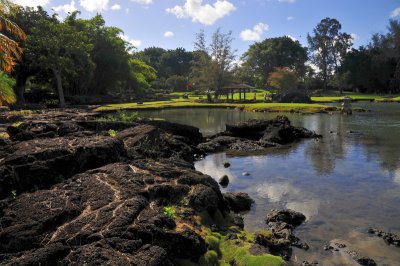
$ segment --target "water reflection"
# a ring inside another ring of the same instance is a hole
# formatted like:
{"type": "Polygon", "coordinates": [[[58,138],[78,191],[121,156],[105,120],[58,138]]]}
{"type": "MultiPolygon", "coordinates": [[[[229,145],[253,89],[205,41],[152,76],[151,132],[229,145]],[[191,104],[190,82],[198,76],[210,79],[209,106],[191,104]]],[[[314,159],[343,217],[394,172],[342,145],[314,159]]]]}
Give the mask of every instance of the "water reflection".
{"type": "Polygon", "coordinates": [[[393,181],[398,184],[400,185],[400,168],[396,170],[394,174],[393,181]]]}
{"type": "MultiPolygon", "coordinates": [[[[244,216],[246,228],[250,230],[265,228],[265,216],[267,211],[273,208],[290,208],[304,213],[309,221],[297,230],[297,234],[312,247],[308,252],[296,250],[293,257],[300,261],[316,259],[324,265],[349,265],[348,259],[339,254],[333,256],[322,249],[323,244],[338,239],[347,243],[349,247],[375,259],[379,265],[396,265],[400,260],[400,253],[398,249],[386,246],[381,239],[371,238],[366,232],[366,228],[372,226],[387,231],[400,232],[400,137],[400,105],[368,104],[365,108],[374,110],[373,112],[347,116],[322,114],[306,116],[290,113],[289,118],[294,125],[311,129],[325,136],[320,140],[308,140],[288,146],[244,156],[222,153],[210,155],[196,164],[196,169],[209,175],[217,180],[223,175],[229,175],[231,183],[224,191],[245,191],[256,201],[251,211],[244,216]],[[223,167],[224,161],[228,161],[233,165],[229,168],[223,167]],[[242,176],[242,172],[249,172],[251,176],[242,176]]],[[[211,109],[193,109],[191,110],[167,110],[145,113],[151,117],[160,117],[175,122],[189,124],[200,127],[203,133],[211,134],[224,130],[225,124],[251,119],[273,119],[277,114],[261,113],[248,113],[231,110],[211,109]]]]}

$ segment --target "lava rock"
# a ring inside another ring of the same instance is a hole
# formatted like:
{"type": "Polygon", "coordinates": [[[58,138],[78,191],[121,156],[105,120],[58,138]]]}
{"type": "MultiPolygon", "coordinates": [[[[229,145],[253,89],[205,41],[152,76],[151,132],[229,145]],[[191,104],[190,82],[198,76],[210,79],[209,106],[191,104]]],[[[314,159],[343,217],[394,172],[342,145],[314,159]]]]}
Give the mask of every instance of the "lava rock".
{"type": "Polygon", "coordinates": [[[251,207],[251,206],[254,202],[247,193],[239,192],[228,192],[223,194],[224,198],[227,202],[229,207],[232,211],[237,212],[249,211],[251,207]]]}
{"type": "Polygon", "coordinates": [[[290,225],[294,227],[296,227],[302,224],[306,219],[306,217],[301,213],[288,209],[283,210],[279,210],[273,209],[268,214],[266,218],[266,222],[268,223],[275,222],[283,222],[290,225]]]}
{"type": "Polygon", "coordinates": [[[228,186],[229,182],[229,177],[226,175],[222,176],[219,180],[219,184],[223,187],[224,187],[228,186]]]}
{"type": "Polygon", "coordinates": [[[232,165],[228,162],[225,162],[224,165],[225,168],[228,168],[232,165]]]}

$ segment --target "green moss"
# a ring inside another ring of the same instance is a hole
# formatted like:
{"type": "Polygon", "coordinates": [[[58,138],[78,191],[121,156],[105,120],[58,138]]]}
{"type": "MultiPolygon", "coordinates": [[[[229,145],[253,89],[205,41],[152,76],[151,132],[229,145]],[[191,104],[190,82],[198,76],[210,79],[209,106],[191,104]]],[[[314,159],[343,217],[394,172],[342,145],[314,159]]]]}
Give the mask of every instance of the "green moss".
{"type": "Polygon", "coordinates": [[[209,250],[201,257],[199,261],[199,265],[210,266],[216,266],[220,265],[218,257],[218,254],[213,250],[209,250]]]}
{"type": "Polygon", "coordinates": [[[240,246],[236,245],[234,241],[230,240],[228,241],[223,241],[220,246],[223,255],[221,259],[221,263],[230,263],[234,261],[237,265],[242,266],[258,266],[262,265],[275,266],[286,265],[283,259],[279,257],[268,254],[257,256],[251,255],[248,250],[252,245],[251,243],[245,242],[240,246]]]}
{"type": "Polygon", "coordinates": [[[9,137],[8,133],[4,132],[1,132],[0,135],[0,139],[7,140],[5,139],[9,139],[9,137]]]}
{"type": "MultiPolygon", "coordinates": [[[[229,265],[233,262],[240,266],[253,266],[260,265],[277,266],[286,265],[283,259],[279,257],[268,254],[266,254],[259,256],[252,255],[248,252],[254,242],[254,234],[245,230],[242,230],[237,234],[238,238],[237,240],[229,240],[225,239],[225,235],[216,232],[212,232],[209,228],[205,228],[205,239],[208,246],[208,252],[202,256],[199,261],[199,265],[229,265]]],[[[257,232],[267,236],[272,234],[269,230],[262,230],[257,232]]],[[[233,227],[237,230],[239,228],[233,227]]],[[[185,265],[184,263],[179,265],[185,265]]]]}
{"type": "Polygon", "coordinates": [[[253,234],[257,234],[263,236],[265,238],[272,238],[272,235],[273,237],[272,231],[268,230],[258,230],[253,234]]]}
{"type": "Polygon", "coordinates": [[[112,129],[111,128],[108,132],[109,136],[114,137],[118,136],[117,135],[117,131],[112,129]]]}
{"type": "Polygon", "coordinates": [[[176,218],[176,210],[175,206],[165,206],[163,210],[164,214],[172,218],[176,218]]]}
{"type": "Polygon", "coordinates": [[[19,127],[23,125],[25,123],[21,121],[20,122],[16,122],[11,125],[14,127],[19,127]]]}

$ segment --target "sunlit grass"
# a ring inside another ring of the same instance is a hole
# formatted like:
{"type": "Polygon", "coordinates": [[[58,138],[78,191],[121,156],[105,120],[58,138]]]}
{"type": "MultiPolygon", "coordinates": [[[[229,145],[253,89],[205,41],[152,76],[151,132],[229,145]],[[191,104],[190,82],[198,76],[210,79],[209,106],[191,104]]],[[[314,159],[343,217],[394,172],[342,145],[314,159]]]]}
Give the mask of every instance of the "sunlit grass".
{"type": "Polygon", "coordinates": [[[312,113],[325,111],[327,109],[331,110],[332,107],[320,104],[312,104],[290,103],[219,103],[203,103],[190,101],[186,100],[187,101],[167,101],[145,102],[143,104],[131,103],[117,104],[113,104],[102,106],[96,109],[98,111],[131,110],[148,110],[155,109],[178,108],[237,108],[242,109],[248,111],[257,111],[280,112],[289,112],[312,113]]]}
{"type": "Polygon", "coordinates": [[[396,95],[381,95],[371,94],[351,93],[345,93],[341,96],[317,96],[311,97],[312,101],[317,102],[335,102],[340,101],[345,97],[349,97],[355,100],[365,100],[384,101],[391,100],[396,101],[400,101],[400,96],[396,95]]]}

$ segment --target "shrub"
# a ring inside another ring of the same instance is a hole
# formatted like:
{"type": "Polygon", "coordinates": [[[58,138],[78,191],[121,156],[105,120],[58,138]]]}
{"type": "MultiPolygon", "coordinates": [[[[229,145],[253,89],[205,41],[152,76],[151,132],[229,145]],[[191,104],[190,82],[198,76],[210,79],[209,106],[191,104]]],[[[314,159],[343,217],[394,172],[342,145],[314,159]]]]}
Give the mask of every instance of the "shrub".
{"type": "Polygon", "coordinates": [[[13,88],[15,84],[15,80],[11,78],[3,72],[0,72],[0,106],[3,105],[7,105],[12,104],[16,102],[16,98],[14,93],[13,88]]]}

